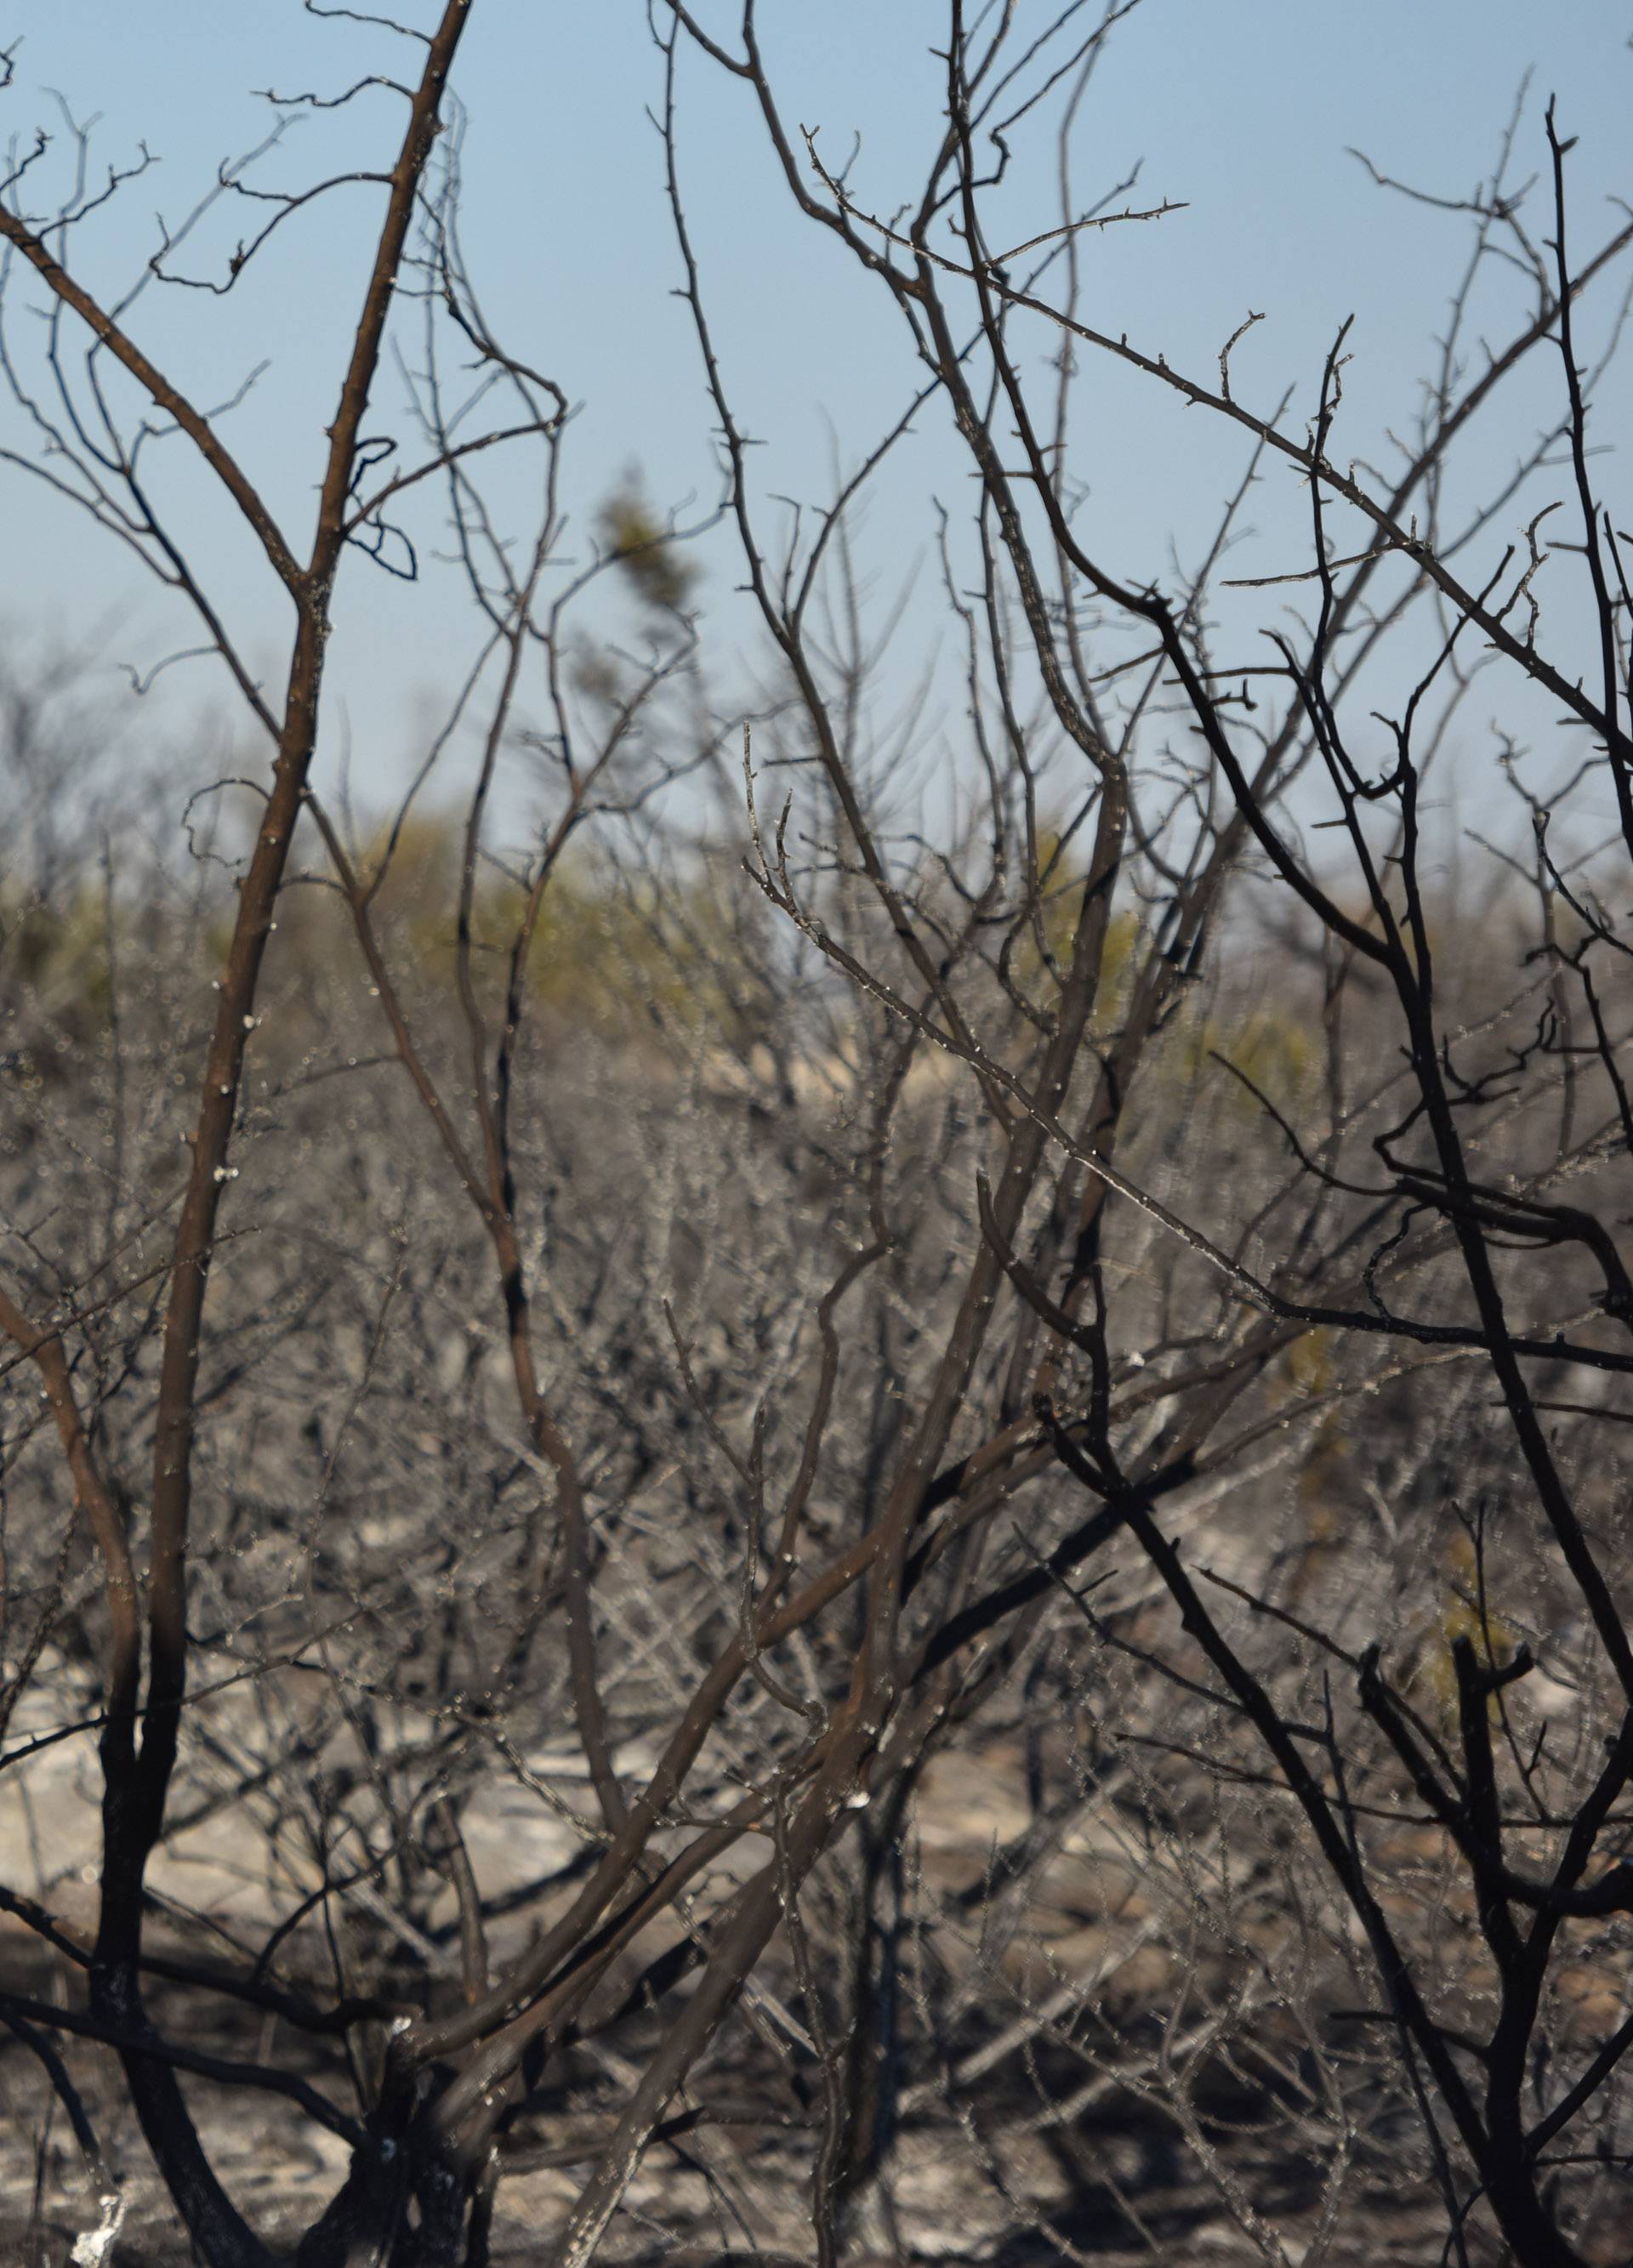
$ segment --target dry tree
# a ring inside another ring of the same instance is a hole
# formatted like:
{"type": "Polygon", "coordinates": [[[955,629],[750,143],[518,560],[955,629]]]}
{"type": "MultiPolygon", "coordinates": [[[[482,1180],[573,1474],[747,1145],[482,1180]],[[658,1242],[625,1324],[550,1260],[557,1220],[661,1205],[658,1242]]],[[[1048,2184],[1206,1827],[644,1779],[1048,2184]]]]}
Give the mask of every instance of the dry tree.
{"type": "Polygon", "coordinates": [[[261,246],[359,180],[384,203],[303,541],[140,335],[139,309],[91,296],[75,248],[120,177],[44,208],[44,140],[14,162],[0,202],[12,450],[193,608],[264,750],[186,806],[181,868],[74,885],[18,865],[0,908],[28,992],[7,1052],[4,1786],[51,1794],[32,1891],[9,1882],[1,2020],[70,2125],[113,2246],[130,2183],[109,2130],[131,2112],[195,2256],[215,2264],[557,2260],[690,2244],[706,2257],[913,2257],[927,2212],[1004,2259],[1155,2252],[1206,2209],[1247,2257],[1609,2259],[1625,2178],[1633,1667],[1616,1389],[1633,1305],[1615,1205],[1629,1142],[1619,863],[1633,848],[1624,538],[1594,482],[1586,311],[1625,274],[1633,228],[1567,254],[1567,154],[1550,112],[1544,243],[1502,165],[1467,211],[1474,248],[1416,438],[1388,480],[1340,450],[1345,334],[1299,403],[1251,408],[1230,356],[1193,375],[1084,320],[1084,240],[1171,210],[1074,187],[1075,125],[1123,8],[947,12],[943,121],[925,179],[870,200],[786,118],[749,3],[730,38],[667,0],[650,11],[678,269],[720,442],[723,506],[765,645],[754,698],[729,701],[704,667],[683,528],[621,491],[576,565],[565,546],[568,394],[491,328],[462,245],[453,70],[470,0],[425,31],[374,23],[416,60],[332,105],[362,144],[366,99],[403,106],[395,152],[277,196],[224,169],[262,224],[219,276],[186,276],[167,238],[149,273],[175,288],[253,289],[261,246]],[[728,74],[794,205],[901,318],[900,412],[824,504],[783,521],[758,488],[685,198],[684,85],[694,69],[728,74]],[[372,565],[417,580],[431,497],[479,638],[476,662],[374,835],[317,777],[336,578],[372,565]],[[1240,459],[1205,555],[1161,585],[1130,577],[1079,526],[1079,396],[1113,364],[1214,423],[1240,459]],[[968,734],[927,792],[853,546],[868,483],[931,418],[964,453],[974,507],[933,524],[968,734]],[[1482,911],[1437,879],[1445,834],[1423,791],[1499,677],[1570,720],[1570,763],[1482,746],[1518,824],[1482,823],[1500,887],[1482,911]],[[265,690],[148,469],[159,434],[189,444],[292,610],[283,692],[265,690]],[[1459,504],[1448,469],[1516,372],[1553,361],[1558,414],[1483,503],[1459,504]],[[1300,555],[1252,582],[1223,572],[1256,484],[1280,467],[1302,484],[1300,555]],[[1060,209],[1007,250],[1009,154],[1024,132],[1056,135],[1060,209]],[[254,2164],[298,2136],[331,2180],[324,2203],[249,2202],[254,2164]],[[67,1759],[96,1743],[91,1922],[75,1916],[67,1759]],[[1493,271],[1526,294],[1504,346],[1467,373],[1462,341],[1493,271]],[[404,469],[370,430],[389,340],[420,446],[404,469]],[[620,575],[639,627],[622,648],[580,627],[620,575]],[[1297,600],[1243,654],[1260,592],[1297,600]],[[459,823],[425,816],[462,762],[459,823]],[[525,825],[501,774],[532,765],[525,825]]]}

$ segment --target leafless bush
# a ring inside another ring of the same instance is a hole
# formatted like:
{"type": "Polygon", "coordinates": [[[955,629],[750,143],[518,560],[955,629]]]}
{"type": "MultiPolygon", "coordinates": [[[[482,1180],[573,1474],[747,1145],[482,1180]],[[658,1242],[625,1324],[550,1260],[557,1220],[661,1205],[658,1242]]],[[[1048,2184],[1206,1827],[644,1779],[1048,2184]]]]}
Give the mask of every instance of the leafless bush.
{"type": "MultiPolygon", "coordinates": [[[[1589,447],[1592,310],[1625,278],[1633,227],[1567,253],[1567,154],[1550,111],[1540,225],[1502,166],[1467,210],[1474,247],[1419,431],[1392,480],[1348,460],[1340,335],[1304,403],[1251,409],[1229,367],[1187,374],[1086,320],[1081,239],[1164,215],[1072,187],[1073,120],[1119,13],[949,11],[945,130],[926,180],[868,202],[782,114],[748,10],[728,42],[669,1],[652,12],[672,225],[722,452],[723,498],[766,645],[760,692],[735,703],[705,656],[685,537],[630,487],[601,508],[589,563],[563,573],[569,394],[490,329],[462,247],[449,81],[469,0],[424,33],[376,26],[415,57],[400,143],[336,178],[255,209],[263,229],[211,288],[253,291],[259,246],[367,166],[386,206],[302,545],[182,387],[76,278],[75,244],[103,198],[26,151],[0,203],[12,469],[38,471],[190,603],[265,746],[169,796],[175,843],[102,831],[46,796],[4,879],[4,1528],[5,2086],[36,2142],[31,2244],[77,2215],[81,2259],[130,2236],[134,2117],[158,2177],[137,2215],[215,2264],[617,2257],[1161,2257],[1206,2222],[1244,2259],[1608,2261],[1625,2253],[1633,1681],[1622,1376],[1633,1307],[1617,1209],[1630,1145],[1623,864],[1633,841],[1624,545],[1589,447]],[[685,73],[728,73],[799,209],[902,318],[904,414],[824,507],[787,523],[758,496],[683,193],[685,73]],[[314,776],[336,579],[451,541],[484,653],[374,832],[314,776]],[[934,526],[968,735],[921,794],[851,541],[860,502],[913,419],[949,421],[974,476],[969,522],[934,526]],[[1077,405],[1107,363],[1181,398],[1242,453],[1208,555],[1161,587],[1127,578],[1074,510],[1077,405]],[[284,692],[265,692],[145,475],[157,421],[192,446],[294,616],[284,692]],[[1463,438],[1533,357],[1558,373],[1556,422],[1483,503],[1448,502],[1463,438]],[[1306,548],[1256,585],[1224,573],[1254,481],[1290,467],[1308,503],[1306,548]],[[1001,254],[989,217],[1018,136],[1059,130],[1060,210],[1001,254]],[[1430,797],[1456,733],[1479,745],[1482,803],[1454,880],[1430,797]],[[385,456],[365,428],[395,323],[420,453],[385,456]],[[1508,341],[1464,368],[1472,294],[1499,267],[1518,297],[1508,341]],[[1470,698],[1499,683],[1509,717],[1563,713],[1570,755],[1531,757],[1470,698]],[[586,611],[621,578],[639,629],[615,652],[586,611]],[[535,767],[526,811],[500,785],[519,750],[535,767]]],[[[1,704],[13,779],[40,776],[29,680],[1,704]]]]}

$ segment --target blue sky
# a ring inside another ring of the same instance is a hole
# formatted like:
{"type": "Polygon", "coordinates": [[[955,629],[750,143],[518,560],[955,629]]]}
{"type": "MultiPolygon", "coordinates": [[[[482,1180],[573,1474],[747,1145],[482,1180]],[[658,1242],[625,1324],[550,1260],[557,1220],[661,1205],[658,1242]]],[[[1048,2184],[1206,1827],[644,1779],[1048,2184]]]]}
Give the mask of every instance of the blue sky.
{"type": "MultiPolygon", "coordinates": [[[[1488,166],[1521,78],[1534,73],[1518,172],[1542,166],[1541,101],[1551,92],[1579,146],[1571,161],[1576,245],[1591,246],[1615,224],[1606,197],[1624,189],[1633,7],[1583,0],[1147,0],[1119,30],[1080,120],[1075,164],[1085,195],[1141,167],[1139,197],[1187,204],[1159,225],[1105,232],[1084,252],[1090,317],[1203,375],[1250,307],[1267,316],[1237,353],[1236,391],[1267,409],[1289,381],[1309,394],[1339,321],[1354,314],[1350,453],[1365,456],[1408,423],[1465,245],[1459,220],[1380,193],[1346,149],[1442,195],[1467,195],[1488,166]]],[[[716,492],[710,414],[677,281],[657,138],[645,114],[661,91],[641,0],[477,0],[455,83],[467,113],[465,243],[495,328],[579,403],[566,480],[582,526],[626,466],[638,463],[661,504],[716,492]]],[[[18,56],[8,129],[20,144],[47,127],[61,183],[66,149],[52,89],[96,125],[92,164],[129,164],[144,140],[159,162],[79,234],[74,259],[92,288],[110,294],[140,273],[160,212],[174,225],[215,173],[264,135],[271,114],[251,89],[335,91],[366,71],[412,68],[386,34],[307,17],[293,1],[14,0],[3,17],[18,56]]],[[[682,75],[682,166],[713,315],[764,490],[814,499],[877,438],[914,380],[903,333],[880,293],[792,210],[743,88],[690,56],[682,75]]],[[[225,429],[295,533],[302,532],[379,193],[348,188],[293,227],[231,299],[151,289],[131,312],[136,335],[199,403],[225,399],[262,359],[270,366],[225,429]]],[[[854,192],[881,211],[913,195],[938,124],[942,0],[766,0],[762,38],[789,121],[816,126],[836,158],[861,136],[854,192]]],[[[1240,447],[1107,371],[1088,375],[1078,431],[1106,556],[1128,574],[1161,573],[1174,534],[1193,546],[1240,462],[1240,447]]],[[[416,706],[452,681],[465,634],[454,591],[434,576],[407,591],[356,560],[339,599],[336,671],[361,783],[384,795],[412,759],[416,706]]],[[[13,629],[107,627],[107,657],[146,666],[194,635],[96,534],[22,476],[0,464],[13,629]]],[[[287,629],[283,603],[210,484],[176,459],[168,493],[257,666],[275,674],[287,629]]],[[[956,450],[932,420],[896,463],[866,526],[883,590],[924,554],[932,495],[956,505],[968,492],[956,450]]],[[[398,109],[374,93],[336,118],[299,124],[256,177],[284,187],[327,167],[389,162],[398,109]]],[[[723,657],[750,644],[728,547],[706,545],[708,634],[723,657]]],[[[219,671],[193,664],[167,676],[152,713],[169,730],[228,694],[219,671]]],[[[1054,217],[1044,151],[1017,164],[1009,198],[1019,236],[1054,217]]],[[[1500,468],[1541,412],[1523,393],[1474,451],[1481,470],[1500,468]]],[[[236,211],[200,235],[197,264],[218,260],[244,226],[236,211]]],[[[376,393],[377,423],[390,425],[401,398],[388,372],[376,393]]],[[[728,37],[738,11],[713,5],[705,18],[728,37]]],[[[14,413],[0,403],[0,446],[17,442],[14,413]]],[[[1600,438],[1615,440],[1625,410],[1610,403],[1600,438]]],[[[431,0],[402,0],[412,21],[430,20],[431,0]]],[[[1492,299],[1494,341],[1509,318],[1492,299]]]]}

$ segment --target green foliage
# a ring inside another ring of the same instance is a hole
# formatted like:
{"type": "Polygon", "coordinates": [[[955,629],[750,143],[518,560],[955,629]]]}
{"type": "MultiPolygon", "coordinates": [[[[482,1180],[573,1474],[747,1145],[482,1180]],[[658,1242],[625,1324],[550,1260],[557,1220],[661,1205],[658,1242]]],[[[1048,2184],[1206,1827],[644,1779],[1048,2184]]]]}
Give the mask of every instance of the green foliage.
{"type": "MultiPolygon", "coordinates": [[[[1044,955],[1038,946],[1039,927],[1048,960],[1058,972],[1068,963],[1083,906],[1084,868],[1065,841],[1060,828],[1051,821],[1038,829],[1034,885],[1040,899],[1033,918],[1029,921],[1012,961],[1017,975],[1031,990],[1044,969],[1044,955]]],[[[1103,955],[1097,1020],[1105,1023],[1120,996],[1141,929],[1135,914],[1120,910],[1111,917],[1103,955]]]]}
{"type": "Polygon", "coordinates": [[[1185,1069],[1191,1077],[1200,1077],[1211,1068],[1216,1078],[1221,1076],[1220,1059],[1242,1076],[1237,1079],[1223,1072],[1224,1108],[1252,1115],[1260,1108],[1244,1079],[1282,1109],[1294,1109],[1305,1096],[1319,1064],[1319,1050],[1304,1020],[1277,1007],[1260,1007],[1234,1024],[1215,1017],[1195,1017],[1186,1020],[1181,1043],[1185,1069]]]}
{"type": "MultiPolygon", "coordinates": [[[[1210,1075],[1227,1088],[1222,1105],[1234,1115],[1250,1118],[1261,1109],[1246,1086],[1221,1070],[1221,1057],[1281,1109],[1296,1110],[1306,1098],[1319,1066],[1319,1045],[1300,1017],[1273,1005],[1262,1006],[1233,1021],[1227,1013],[1203,1014],[1186,1004],[1180,1007],[1165,1057],[1165,1075],[1190,1087],[1210,1075]]],[[[1068,961],[1083,908],[1083,867],[1053,821],[1039,826],[1037,843],[1037,872],[1042,932],[1049,959],[1057,970],[1068,961]]],[[[1101,1031],[1114,1024],[1124,1006],[1138,959],[1142,926],[1137,914],[1126,909],[1114,913],[1108,926],[1095,1020],[1101,1031]]],[[[1011,962],[1028,987],[1035,986],[1044,966],[1036,923],[1029,924],[1011,962]]]]}
{"type": "MultiPolygon", "coordinates": [[[[526,999],[565,1021],[624,1035],[640,1029],[739,1036],[755,1012],[757,954],[733,932],[730,909],[702,870],[665,887],[616,876],[587,849],[568,848],[557,862],[540,900],[524,962],[526,999]]],[[[127,893],[109,907],[100,882],[65,890],[58,904],[0,884],[0,982],[8,1008],[55,1058],[63,1043],[85,1042],[105,1027],[113,996],[109,951],[144,966],[163,933],[201,984],[218,975],[232,943],[232,906],[222,902],[198,916],[196,927],[159,901],[127,893]]],[[[388,966],[419,1010],[429,995],[452,998],[456,983],[463,828],[452,815],[411,816],[398,834],[370,916],[388,966]]],[[[305,995],[317,1015],[335,975],[360,974],[363,965],[350,913],[332,887],[286,887],[279,900],[271,981],[305,995]]],[[[528,892],[516,874],[484,858],[477,863],[470,910],[471,961],[479,992],[492,1012],[509,981],[511,957],[528,911],[528,892]]],[[[365,845],[358,868],[365,879],[377,875],[389,840],[383,829],[365,845]]]]}
{"type": "Polygon", "coordinates": [[[55,906],[34,895],[0,889],[0,967],[4,972],[7,992],[14,1004],[27,997],[54,1013],[100,1021],[112,998],[108,957],[108,912],[101,889],[82,885],[55,906]]]}
{"type": "MultiPolygon", "coordinates": [[[[725,981],[741,951],[730,936],[725,910],[702,874],[665,889],[610,876],[590,850],[569,848],[558,858],[538,902],[525,955],[525,998],[570,1021],[625,1033],[638,1021],[690,1031],[728,1026],[740,1012],[728,998],[725,981]]],[[[428,990],[451,996],[457,979],[463,830],[451,816],[410,817],[398,834],[370,914],[389,966],[420,998],[428,990]]],[[[515,872],[479,858],[473,880],[469,919],[471,964],[479,991],[491,1001],[508,984],[513,954],[528,917],[529,889],[515,872]]],[[[280,909],[281,954],[322,966],[358,948],[349,940],[350,917],[332,893],[287,893],[280,909]]],[[[389,839],[383,832],[368,844],[360,865],[364,875],[378,874],[389,839]]]]}
{"type": "MultiPolygon", "coordinates": [[[[1511,1659],[1522,1642],[1519,1631],[1497,1612],[1488,1594],[1482,1602],[1480,1571],[1474,1544],[1466,1530],[1457,1529],[1442,1559],[1444,1591],[1437,1620],[1421,1634],[1420,1673],[1448,1727],[1458,1722],[1459,1699],[1454,1647],[1459,1639],[1468,1640],[1477,1662],[1483,1668],[1500,1668],[1511,1659]]],[[[1493,1722],[1499,1715],[1495,1696],[1487,1705],[1493,1722]]]]}
{"type": "MultiPolygon", "coordinates": [[[[1341,1540],[1342,1527],[1341,1493],[1348,1454],[1341,1407],[1326,1409],[1310,1435],[1298,1469],[1295,1496],[1307,1550],[1290,1587],[1296,1599],[1315,1572],[1320,1553],[1341,1540]]],[[[1286,1351],[1280,1366],[1287,1382],[1300,1401],[1319,1403],[1338,1382],[1335,1333],[1324,1326],[1302,1334],[1286,1351]]]]}
{"type": "Polygon", "coordinates": [[[676,613],[683,609],[700,579],[699,569],[684,557],[672,533],[649,504],[639,475],[632,471],[603,503],[596,517],[597,532],[604,551],[617,562],[622,575],[642,603],[655,609],[676,613]]]}
{"type": "Polygon", "coordinates": [[[1300,1395],[1309,1399],[1328,1391],[1335,1381],[1334,1335],[1330,1327],[1319,1326],[1302,1334],[1288,1349],[1282,1361],[1289,1381],[1300,1395]]]}

